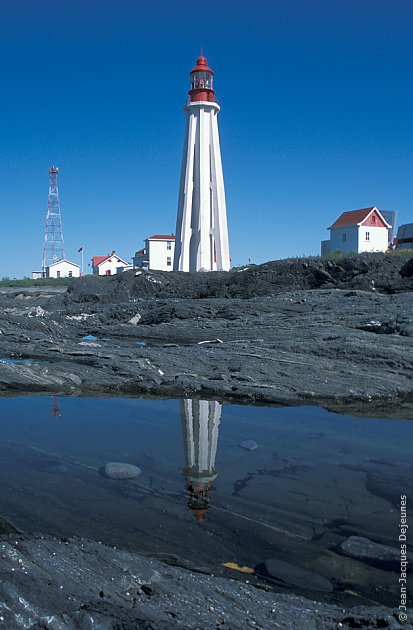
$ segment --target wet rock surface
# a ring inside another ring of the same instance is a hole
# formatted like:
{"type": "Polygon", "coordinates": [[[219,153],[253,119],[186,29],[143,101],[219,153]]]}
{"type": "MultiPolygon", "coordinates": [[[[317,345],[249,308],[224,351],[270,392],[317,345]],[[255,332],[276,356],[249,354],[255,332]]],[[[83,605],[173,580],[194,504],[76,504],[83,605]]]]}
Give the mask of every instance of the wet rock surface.
{"type": "Polygon", "coordinates": [[[295,566],[290,563],[273,558],[266,561],[258,568],[258,572],[265,576],[285,584],[289,584],[301,588],[328,593],[333,591],[333,584],[323,576],[299,567],[295,566]]]}
{"type": "MultiPolygon", "coordinates": [[[[385,608],[362,606],[350,609],[316,602],[304,598],[266,592],[247,583],[193,572],[136,554],[111,548],[99,543],[84,539],[61,539],[44,536],[10,535],[0,537],[1,567],[0,594],[0,619],[5,628],[20,628],[60,630],[91,630],[89,628],[135,630],[141,628],[156,630],[167,630],[175,628],[224,628],[233,629],[258,628],[309,629],[330,630],[334,628],[401,628],[396,612],[385,608]]],[[[408,615],[404,628],[412,621],[412,616],[408,615]]]]}
{"type": "Polygon", "coordinates": [[[372,254],[342,260],[300,259],[273,262],[239,272],[186,274],[169,272],[129,272],[112,277],[86,277],[76,282],[66,293],[43,290],[0,292],[0,391],[53,392],[83,394],[97,393],[114,395],[206,396],[249,403],[320,404],[335,410],[374,415],[390,415],[396,407],[398,416],[412,417],[413,313],[413,279],[400,273],[408,262],[404,256],[372,254]],[[32,359],[29,363],[15,364],[9,359],[32,359]]]}
{"type": "MultiPolygon", "coordinates": [[[[375,566],[382,566],[384,567],[393,566],[397,569],[400,564],[400,549],[381,544],[376,543],[366,538],[358,536],[351,536],[340,544],[340,551],[347,556],[371,563],[375,566]]],[[[408,562],[413,563],[413,554],[407,553],[408,562]]]]}

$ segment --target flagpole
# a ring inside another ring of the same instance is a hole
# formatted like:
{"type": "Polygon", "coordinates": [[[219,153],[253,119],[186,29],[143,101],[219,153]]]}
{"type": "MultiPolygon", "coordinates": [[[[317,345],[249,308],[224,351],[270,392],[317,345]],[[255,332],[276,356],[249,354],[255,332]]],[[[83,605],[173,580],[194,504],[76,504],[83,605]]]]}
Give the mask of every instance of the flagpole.
{"type": "Polygon", "coordinates": [[[81,268],[80,275],[83,276],[84,258],[84,247],[83,245],[78,249],[78,253],[81,253],[81,268]]]}

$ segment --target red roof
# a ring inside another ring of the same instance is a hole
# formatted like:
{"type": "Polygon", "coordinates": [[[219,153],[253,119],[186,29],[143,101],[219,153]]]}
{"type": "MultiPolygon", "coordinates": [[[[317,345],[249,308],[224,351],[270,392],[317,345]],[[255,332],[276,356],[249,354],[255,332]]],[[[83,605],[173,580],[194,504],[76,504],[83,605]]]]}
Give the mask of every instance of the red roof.
{"type": "Polygon", "coordinates": [[[92,266],[95,267],[99,265],[110,256],[109,253],[108,255],[100,256],[93,256],[92,261],[92,266]]]}
{"type": "Polygon", "coordinates": [[[363,222],[372,211],[374,207],[367,208],[356,210],[344,212],[340,216],[328,229],[340,227],[352,226],[357,225],[363,222]]]}
{"type": "Polygon", "coordinates": [[[161,235],[157,234],[159,235],[154,235],[148,238],[147,240],[166,240],[170,241],[175,240],[175,236],[174,234],[168,235],[161,235]]]}
{"type": "Polygon", "coordinates": [[[203,56],[201,55],[197,60],[197,65],[191,70],[190,74],[200,71],[205,71],[210,73],[213,75],[214,73],[210,67],[208,65],[207,59],[203,56]]]}

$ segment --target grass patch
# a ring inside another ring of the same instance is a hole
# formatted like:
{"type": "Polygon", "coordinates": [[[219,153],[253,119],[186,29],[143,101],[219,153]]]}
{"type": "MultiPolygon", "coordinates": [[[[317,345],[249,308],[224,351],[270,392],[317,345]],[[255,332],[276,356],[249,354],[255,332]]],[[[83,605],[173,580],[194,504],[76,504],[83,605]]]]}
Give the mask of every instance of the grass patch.
{"type": "Polygon", "coordinates": [[[71,286],[76,279],[77,278],[46,278],[32,279],[27,277],[20,279],[4,277],[0,281],[0,287],[21,287],[52,286],[71,286]]]}

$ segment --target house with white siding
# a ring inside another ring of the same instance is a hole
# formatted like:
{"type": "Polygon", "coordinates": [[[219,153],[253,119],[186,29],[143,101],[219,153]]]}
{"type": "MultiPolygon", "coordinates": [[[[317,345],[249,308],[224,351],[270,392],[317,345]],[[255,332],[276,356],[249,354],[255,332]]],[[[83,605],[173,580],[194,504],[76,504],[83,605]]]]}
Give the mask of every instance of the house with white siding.
{"type": "Polygon", "coordinates": [[[350,253],[373,252],[385,252],[389,247],[389,239],[392,226],[388,223],[380,212],[376,206],[362,209],[344,212],[337,219],[328,229],[330,230],[330,239],[321,242],[321,255],[336,252],[350,253]]]}
{"type": "Polygon", "coordinates": [[[134,268],[138,268],[154,270],[173,271],[173,265],[175,246],[175,234],[170,234],[166,235],[158,234],[145,239],[145,247],[137,251],[132,259],[134,268]]]}
{"type": "Polygon", "coordinates": [[[115,251],[112,251],[111,254],[106,255],[102,256],[93,256],[92,261],[92,273],[95,275],[114,275],[121,272],[126,271],[132,268],[132,265],[121,258],[117,255],[115,251]]]}
{"type": "Polygon", "coordinates": [[[46,268],[46,277],[51,278],[61,278],[80,277],[80,266],[65,259],[62,259],[52,264],[46,268]]]}

